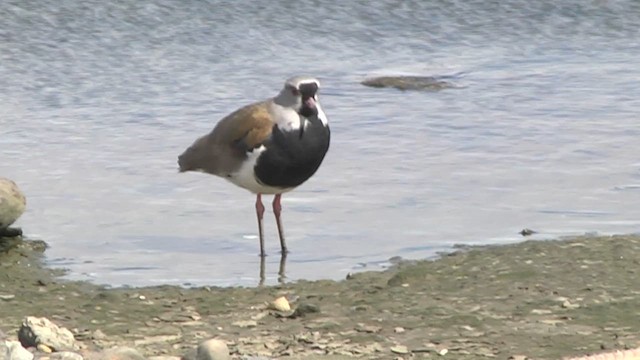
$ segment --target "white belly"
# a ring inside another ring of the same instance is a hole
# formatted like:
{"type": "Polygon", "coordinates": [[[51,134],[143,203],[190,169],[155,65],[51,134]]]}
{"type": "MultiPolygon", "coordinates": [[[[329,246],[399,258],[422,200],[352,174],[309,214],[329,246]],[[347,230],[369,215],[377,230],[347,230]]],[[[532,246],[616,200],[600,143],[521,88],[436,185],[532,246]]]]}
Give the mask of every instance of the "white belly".
{"type": "Polygon", "coordinates": [[[293,190],[293,188],[282,188],[274,187],[262,184],[256,179],[254,169],[260,154],[267,149],[263,146],[261,146],[248,153],[248,158],[244,161],[239,170],[231,174],[226,179],[236,185],[257,194],[281,194],[293,190]]]}

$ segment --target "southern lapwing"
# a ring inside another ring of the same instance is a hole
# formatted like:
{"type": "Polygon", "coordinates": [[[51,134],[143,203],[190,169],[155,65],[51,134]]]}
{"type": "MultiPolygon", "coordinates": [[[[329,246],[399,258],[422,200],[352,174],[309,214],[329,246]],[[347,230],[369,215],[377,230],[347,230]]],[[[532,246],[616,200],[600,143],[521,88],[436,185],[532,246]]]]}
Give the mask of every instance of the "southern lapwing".
{"type": "Polygon", "coordinates": [[[264,207],[261,198],[262,194],[274,194],[273,205],[280,241],[282,253],[286,255],[287,249],[281,217],[281,197],[283,193],[290,191],[302,184],[314,174],[321,164],[328,150],[330,141],[330,131],[327,118],[318,101],[319,80],[311,77],[294,77],[287,80],[279,94],[273,98],[242,107],[219,121],[210,133],[199,138],[178,157],[180,172],[199,171],[223,177],[233,183],[256,194],[255,208],[257,213],[261,256],[265,256],[264,245],[263,222],[264,207]]]}

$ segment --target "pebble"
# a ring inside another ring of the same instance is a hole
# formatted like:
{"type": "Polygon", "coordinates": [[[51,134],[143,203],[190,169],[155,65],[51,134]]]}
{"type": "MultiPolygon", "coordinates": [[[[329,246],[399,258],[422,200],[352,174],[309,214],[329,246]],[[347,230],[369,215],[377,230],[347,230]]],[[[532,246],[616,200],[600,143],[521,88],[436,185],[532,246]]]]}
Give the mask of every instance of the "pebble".
{"type": "Polygon", "coordinates": [[[567,300],[563,302],[562,307],[564,308],[573,309],[578,308],[581,306],[578,304],[573,304],[567,300]]]}
{"type": "Polygon", "coordinates": [[[200,343],[197,349],[196,360],[230,360],[229,350],[225,342],[221,340],[217,339],[211,339],[200,343]]]}
{"type": "Polygon", "coordinates": [[[510,360],[526,360],[528,359],[527,356],[523,355],[513,355],[508,358],[510,360]]]}
{"type": "Polygon", "coordinates": [[[354,329],[358,332],[371,333],[379,333],[382,329],[382,327],[373,325],[361,324],[357,324],[356,328],[354,329]]]}
{"type": "Polygon", "coordinates": [[[115,348],[108,349],[100,353],[90,356],[86,356],[91,360],[145,360],[145,357],[141,355],[138,351],[132,348],[126,347],[113,347],[115,348]]]}
{"type": "Polygon", "coordinates": [[[21,343],[28,347],[37,347],[40,345],[44,345],[48,347],[53,351],[74,350],[80,349],[71,331],[63,327],[59,327],[46,318],[30,317],[25,318],[18,332],[18,338],[21,343]]]}
{"type": "Polygon", "coordinates": [[[44,344],[38,344],[36,348],[37,348],[37,350],[42,352],[45,353],[52,353],[53,351],[50,347],[44,344]]]}
{"type": "Polygon", "coordinates": [[[106,334],[99,329],[96,329],[91,335],[92,339],[97,340],[102,340],[107,338],[106,334]]]}
{"type": "Polygon", "coordinates": [[[134,341],[134,345],[136,346],[140,346],[152,344],[157,343],[161,343],[176,342],[174,341],[179,340],[183,337],[179,334],[175,334],[177,335],[159,335],[146,337],[143,339],[139,339],[134,341]]]}
{"type": "Polygon", "coordinates": [[[0,359],[15,360],[32,360],[34,357],[34,355],[23,347],[18,341],[4,341],[0,343],[0,359]]]}
{"type": "Polygon", "coordinates": [[[242,321],[237,321],[232,323],[232,325],[243,328],[257,327],[257,321],[253,320],[240,320],[242,321]]]}
{"type": "Polygon", "coordinates": [[[408,354],[409,352],[409,351],[407,347],[402,345],[398,345],[390,348],[391,352],[395,353],[396,354],[408,354]]]}
{"type": "Polygon", "coordinates": [[[49,359],[52,360],[84,360],[83,356],[77,353],[73,352],[65,351],[61,351],[63,352],[56,352],[49,355],[49,359]]]}

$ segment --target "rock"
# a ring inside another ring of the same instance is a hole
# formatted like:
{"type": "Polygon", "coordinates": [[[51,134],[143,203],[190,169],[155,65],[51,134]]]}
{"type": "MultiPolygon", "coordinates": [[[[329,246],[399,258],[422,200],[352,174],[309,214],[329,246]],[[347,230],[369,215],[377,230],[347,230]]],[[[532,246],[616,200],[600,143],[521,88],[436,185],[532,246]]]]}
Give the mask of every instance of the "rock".
{"type": "Polygon", "coordinates": [[[354,329],[358,332],[371,333],[379,333],[382,329],[382,327],[373,325],[361,324],[357,324],[356,328],[354,329]]]}
{"type": "Polygon", "coordinates": [[[316,305],[308,303],[300,303],[293,312],[290,317],[292,318],[303,317],[309,314],[318,313],[320,312],[320,308],[316,305]]]}
{"type": "Polygon", "coordinates": [[[83,356],[77,353],[68,351],[61,351],[63,352],[58,352],[50,354],[49,357],[50,360],[84,360],[83,356]]]}
{"type": "Polygon", "coordinates": [[[198,351],[194,348],[189,348],[186,353],[183,354],[180,358],[180,360],[196,360],[197,352],[198,351]]]}
{"type": "Polygon", "coordinates": [[[32,360],[34,357],[34,355],[23,347],[18,341],[4,341],[0,343],[0,359],[13,360],[32,360]]]}
{"type": "Polygon", "coordinates": [[[248,328],[255,327],[258,325],[256,320],[239,320],[239,321],[233,322],[232,325],[235,326],[242,328],[248,328]]]}
{"type": "Polygon", "coordinates": [[[146,337],[143,339],[139,339],[134,341],[134,346],[140,346],[152,344],[157,343],[169,343],[177,341],[175,340],[179,340],[183,337],[182,336],[178,334],[176,335],[159,335],[146,337]]]}
{"type": "Polygon", "coordinates": [[[405,346],[401,345],[397,345],[390,348],[391,352],[392,352],[396,354],[408,354],[409,352],[408,348],[405,346]]]}
{"type": "Polygon", "coordinates": [[[384,76],[380,77],[376,77],[367,79],[361,82],[362,85],[378,88],[384,88],[389,87],[401,90],[439,90],[449,88],[455,88],[456,86],[448,82],[436,77],[426,76],[384,76]]]}
{"type": "Polygon", "coordinates": [[[107,338],[106,334],[99,329],[97,329],[91,334],[91,338],[95,340],[103,340],[107,338]]]}
{"type": "Polygon", "coordinates": [[[38,344],[36,348],[37,348],[38,351],[45,353],[51,353],[54,351],[50,347],[46,345],[41,343],[42,344],[38,344]]]}
{"type": "Polygon", "coordinates": [[[571,309],[575,309],[580,307],[580,304],[573,304],[567,300],[566,300],[562,303],[562,307],[564,308],[571,309]]]}
{"type": "Polygon", "coordinates": [[[26,206],[26,201],[25,197],[16,184],[16,183],[9,179],[0,177],[0,235],[23,214],[26,206]]]}
{"type": "Polygon", "coordinates": [[[537,233],[536,231],[526,228],[519,232],[520,235],[525,236],[529,236],[534,234],[537,233]]]}
{"type": "Polygon", "coordinates": [[[9,238],[18,237],[23,235],[22,229],[18,228],[11,228],[7,227],[7,228],[0,229],[0,237],[4,237],[9,238]]]}
{"type": "Polygon", "coordinates": [[[71,331],[63,327],[59,327],[46,318],[26,317],[23,321],[18,333],[18,340],[26,347],[38,347],[38,345],[45,345],[54,351],[75,350],[80,349],[71,331]]]}
{"type": "Polygon", "coordinates": [[[145,357],[141,355],[138,351],[132,348],[126,347],[115,347],[103,351],[103,352],[90,356],[85,356],[89,360],[145,360],[145,357]]]}
{"type": "Polygon", "coordinates": [[[196,360],[227,360],[231,359],[230,357],[229,350],[225,342],[221,340],[217,339],[210,339],[199,344],[197,351],[196,360]]]}
{"type": "Polygon", "coordinates": [[[9,301],[9,300],[13,300],[15,297],[15,295],[13,294],[0,294],[0,300],[9,301]]]}
{"type": "Polygon", "coordinates": [[[569,360],[608,360],[627,359],[631,360],[640,358],[640,347],[635,349],[623,350],[619,350],[612,352],[601,353],[587,356],[564,358],[562,359],[569,360]]]}
{"type": "Polygon", "coordinates": [[[271,308],[278,311],[290,311],[291,309],[290,304],[286,297],[282,296],[281,296],[269,304],[269,308],[271,308]]]}

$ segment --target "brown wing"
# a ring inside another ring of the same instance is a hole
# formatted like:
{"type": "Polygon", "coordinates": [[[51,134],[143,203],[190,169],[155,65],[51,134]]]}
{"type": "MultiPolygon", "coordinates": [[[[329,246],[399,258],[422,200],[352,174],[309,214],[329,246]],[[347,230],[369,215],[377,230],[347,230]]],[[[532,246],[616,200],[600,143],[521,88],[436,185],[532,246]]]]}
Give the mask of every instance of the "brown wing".
{"type": "Polygon", "coordinates": [[[249,105],[239,109],[221,120],[215,128],[212,133],[215,142],[227,145],[245,145],[245,150],[259,146],[271,133],[274,124],[268,111],[268,102],[267,101],[249,105]]]}
{"type": "Polygon", "coordinates": [[[246,151],[259,146],[270,134],[274,124],[268,111],[268,100],[243,107],[228,115],[219,122],[211,133],[200,138],[181,155],[178,161],[181,171],[199,170],[221,176],[226,176],[239,168],[242,162],[246,157],[246,151]]]}

